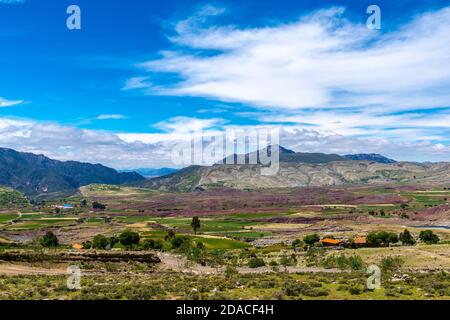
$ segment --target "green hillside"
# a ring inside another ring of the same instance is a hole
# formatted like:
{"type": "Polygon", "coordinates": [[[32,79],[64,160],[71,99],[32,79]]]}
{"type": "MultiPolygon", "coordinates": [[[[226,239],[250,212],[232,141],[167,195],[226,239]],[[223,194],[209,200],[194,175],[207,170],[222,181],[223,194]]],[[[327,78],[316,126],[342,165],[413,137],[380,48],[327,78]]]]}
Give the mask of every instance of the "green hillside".
{"type": "Polygon", "coordinates": [[[2,207],[6,207],[25,206],[29,204],[29,202],[28,201],[23,194],[19,192],[9,188],[0,186],[0,208],[2,207]]]}

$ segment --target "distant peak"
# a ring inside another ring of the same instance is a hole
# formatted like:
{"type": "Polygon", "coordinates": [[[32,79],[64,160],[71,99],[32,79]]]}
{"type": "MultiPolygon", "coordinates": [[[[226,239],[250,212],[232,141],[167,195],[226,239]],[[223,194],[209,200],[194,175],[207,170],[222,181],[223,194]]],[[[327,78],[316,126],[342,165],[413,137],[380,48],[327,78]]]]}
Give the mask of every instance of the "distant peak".
{"type": "Polygon", "coordinates": [[[344,157],[350,160],[365,161],[372,161],[380,163],[385,163],[387,164],[392,163],[396,163],[396,161],[379,154],[373,153],[361,153],[359,154],[353,154],[345,155],[344,157]]]}

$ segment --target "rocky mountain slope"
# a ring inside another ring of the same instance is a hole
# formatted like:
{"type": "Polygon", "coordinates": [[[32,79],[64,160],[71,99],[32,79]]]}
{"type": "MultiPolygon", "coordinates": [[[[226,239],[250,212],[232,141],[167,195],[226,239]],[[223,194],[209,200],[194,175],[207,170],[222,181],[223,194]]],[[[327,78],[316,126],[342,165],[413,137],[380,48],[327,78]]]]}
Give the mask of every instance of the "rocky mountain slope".
{"type": "Polygon", "coordinates": [[[287,151],[280,150],[280,169],[276,175],[261,175],[261,165],[238,164],[217,164],[209,167],[191,166],[173,174],[162,177],[151,179],[145,182],[144,186],[157,189],[180,191],[202,190],[216,188],[256,189],[315,186],[324,186],[354,184],[399,183],[411,183],[450,184],[450,163],[444,163],[426,164],[406,162],[382,163],[371,161],[350,160],[338,161],[329,161],[330,155],[325,156],[323,163],[319,163],[321,154],[314,154],[314,163],[301,162],[297,159],[306,158],[302,155],[296,157],[294,152],[290,158],[282,155],[287,151]]]}

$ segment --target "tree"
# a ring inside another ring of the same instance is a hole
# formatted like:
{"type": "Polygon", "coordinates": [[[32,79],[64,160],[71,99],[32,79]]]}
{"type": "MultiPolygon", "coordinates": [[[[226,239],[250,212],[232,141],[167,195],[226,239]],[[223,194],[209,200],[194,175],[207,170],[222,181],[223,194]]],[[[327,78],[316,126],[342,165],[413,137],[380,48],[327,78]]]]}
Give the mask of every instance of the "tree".
{"type": "Polygon", "coordinates": [[[439,238],[436,234],[434,234],[432,230],[425,230],[420,232],[419,237],[421,241],[426,243],[427,244],[434,244],[438,243],[440,239],[439,238]]]}
{"type": "Polygon", "coordinates": [[[379,246],[386,246],[390,244],[391,243],[395,243],[399,241],[398,237],[395,233],[383,231],[379,231],[381,232],[371,232],[367,235],[366,240],[367,238],[367,243],[372,245],[379,246]]]}
{"type": "Polygon", "coordinates": [[[315,243],[320,241],[320,237],[316,234],[309,234],[311,235],[306,235],[303,239],[303,240],[306,244],[311,245],[315,244],[315,243]]]}
{"type": "Polygon", "coordinates": [[[177,249],[181,247],[185,242],[190,244],[191,242],[190,238],[183,236],[175,236],[177,237],[173,237],[171,241],[172,247],[172,248],[177,249]]]}
{"type": "Polygon", "coordinates": [[[106,249],[106,247],[110,244],[107,238],[104,236],[100,234],[94,237],[92,243],[92,248],[95,249],[106,249]]]}
{"type": "Polygon", "coordinates": [[[196,233],[199,228],[200,230],[201,225],[200,220],[196,215],[195,217],[193,217],[191,224],[192,230],[193,228],[195,235],[196,233]]]}
{"type": "Polygon", "coordinates": [[[142,244],[142,248],[145,250],[149,250],[154,248],[155,246],[155,241],[152,239],[147,239],[143,240],[142,244]]]}
{"type": "Polygon", "coordinates": [[[292,246],[294,248],[302,246],[302,241],[299,239],[295,239],[294,241],[293,239],[292,246]]]}
{"type": "Polygon", "coordinates": [[[248,265],[251,268],[256,268],[265,266],[265,263],[263,259],[262,258],[254,257],[249,260],[248,265]]]}
{"type": "Polygon", "coordinates": [[[94,201],[92,205],[92,208],[98,210],[104,210],[106,209],[106,205],[103,204],[96,201],[94,201]]]}
{"type": "Polygon", "coordinates": [[[171,229],[170,228],[167,232],[167,235],[165,236],[165,240],[168,241],[175,237],[175,232],[171,229]]]}
{"type": "Polygon", "coordinates": [[[410,230],[405,229],[402,233],[399,234],[399,240],[403,243],[401,244],[408,245],[413,245],[416,243],[415,239],[414,239],[409,231],[410,230]]]}
{"type": "Polygon", "coordinates": [[[139,234],[135,232],[127,230],[126,230],[119,235],[119,239],[120,243],[129,249],[132,249],[133,244],[139,244],[140,238],[139,234]]]}
{"type": "Polygon", "coordinates": [[[40,242],[42,246],[47,247],[56,247],[59,245],[59,241],[57,237],[50,231],[49,231],[41,238],[40,242]]]}
{"type": "Polygon", "coordinates": [[[110,236],[108,240],[111,248],[112,248],[116,245],[115,244],[119,242],[119,239],[115,236],[110,236]]]}
{"type": "Polygon", "coordinates": [[[80,206],[82,207],[86,207],[87,205],[87,201],[88,200],[84,199],[80,201],[80,206]]]}

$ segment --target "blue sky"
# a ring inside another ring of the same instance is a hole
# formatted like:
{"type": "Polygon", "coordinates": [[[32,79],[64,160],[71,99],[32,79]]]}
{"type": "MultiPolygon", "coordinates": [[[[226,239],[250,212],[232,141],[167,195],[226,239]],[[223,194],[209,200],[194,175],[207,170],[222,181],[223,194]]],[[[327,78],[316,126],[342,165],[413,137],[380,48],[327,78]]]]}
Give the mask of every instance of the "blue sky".
{"type": "Polygon", "coordinates": [[[25,151],[40,152],[56,158],[100,162],[119,168],[142,166],[171,166],[154,154],[167,150],[169,141],[175,141],[191,129],[222,130],[227,127],[278,125],[283,127],[282,143],[296,150],[344,153],[379,152],[400,160],[430,161],[450,161],[450,41],[450,1],[260,1],[131,1],[81,0],[64,1],[36,0],[12,1],[0,0],[0,145],[25,151]],[[66,27],[66,9],[71,3],[81,7],[82,29],[69,31],[66,27]],[[381,8],[382,30],[369,30],[366,26],[367,6],[375,3],[381,8]]]}

